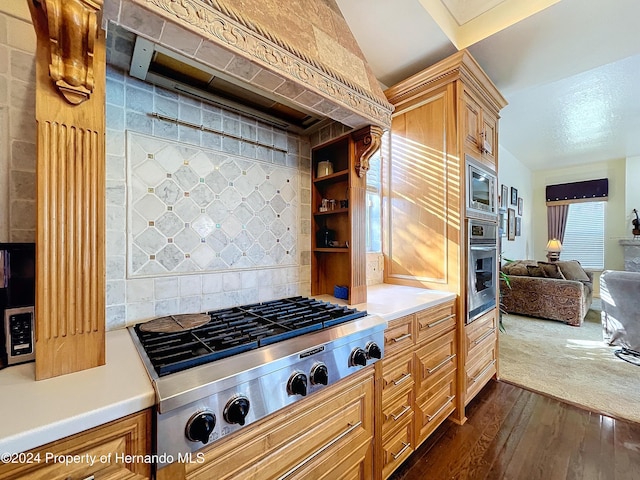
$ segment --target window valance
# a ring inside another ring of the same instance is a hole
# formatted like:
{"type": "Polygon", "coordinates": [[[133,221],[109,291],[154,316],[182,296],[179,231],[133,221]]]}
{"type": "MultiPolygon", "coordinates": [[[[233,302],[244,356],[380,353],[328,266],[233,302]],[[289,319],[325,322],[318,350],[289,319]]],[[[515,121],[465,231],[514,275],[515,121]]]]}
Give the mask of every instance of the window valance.
{"type": "Polygon", "coordinates": [[[608,178],[576,182],[552,185],[546,186],[546,199],[547,205],[575,203],[593,201],[606,201],[608,198],[608,178]]]}

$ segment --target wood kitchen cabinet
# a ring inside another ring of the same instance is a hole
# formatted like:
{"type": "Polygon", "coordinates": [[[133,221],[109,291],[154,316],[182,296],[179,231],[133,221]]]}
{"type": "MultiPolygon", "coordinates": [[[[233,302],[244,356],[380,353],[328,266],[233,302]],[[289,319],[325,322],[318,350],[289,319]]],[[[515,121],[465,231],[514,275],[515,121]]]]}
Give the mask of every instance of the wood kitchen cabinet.
{"type": "Polygon", "coordinates": [[[465,147],[472,157],[480,161],[493,170],[497,170],[498,124],[497,119],[497,115],[490,107],[482,107],[480,102],[472,92],[468,88],[464,88],[463,93],[463,123],[465,147]]]}
{"type": "Polygon", "coordinates": [[[465,406],[498,371],[497,333],[499,310],[494,309],[475,320],[465,327],[465,350],[464,383],[463,392],[464,390],[465,406]]]}
{"type": "Polygon", "coordinates": [[[362,370],[323,390],[235,433],[224,440],[202,449],[203,462],[175,463],[158,471],[157,480],[272,479],[349,479],[369,480],[373,478],[374,392],[373,366],[362,370]]]}
{"type": "Polygon", "coordinates": [[[0,480],[57,480],[93,478],[103,480],[141,480],[151,478],[151,462],[135,460],[151,453],[151,410],[145,410],[37,448],[25,453],[24,461],[13,463],[0,463],[0,480]],[[60,458],[77,455],[83,460],[73,460],[66,464],[60,458]],[[95,459],[93,466],[87,459],[95,459]]]}
{"type": "Polygon", "coordinates": [[[333,294],[336,286],[347,287],[347,300],[349,304],[366,303],[366,174],[368,158],[378,149],[380,142],[381,130],[372,126],[342,136],[314,148],[312,152],[312,273],[311,295],[333,294]],[[330,162],[331,170],[326,170],[330,162]]]}
{"type": "Polygon", "coordinates": [[[378,480],[388,478],[397,468],[456,408],[457,386],[457,352],[456,301],[449,301],[391,321],[385,332],[385,358],[376,364],[376,418],[381,420],[376,425],[376,474],[374,478],[378,480]]]}
{"type": "MultiPolygon", "coordinates": [[[[455,324],[457,335],[457,374],[454,419],[459,423],[465,423],[465,406],[491,377],[497,374],[497,334],[482,337],[482,344],[470,349],[468,335],[476,335],[476,322],[465,326],[467,292],[466,185],[465,157],[469,155],[496,173],[498,166],[498,114],[507,102],[468,51],[463,50],[393,86],[384,92],[395,108],[391,130],[382,141],[383,195],[387,201],[384,220],[386,235],[382,242],[385,258],[384,282],[450,291],[458,295],[459,302],[455,324]]],[[[436,397],[442,400],[450,397],[451,384],[442,383],[436,397]]],[[[424,397],[422,404],[425,409],[430,406],[424,397]]]]}

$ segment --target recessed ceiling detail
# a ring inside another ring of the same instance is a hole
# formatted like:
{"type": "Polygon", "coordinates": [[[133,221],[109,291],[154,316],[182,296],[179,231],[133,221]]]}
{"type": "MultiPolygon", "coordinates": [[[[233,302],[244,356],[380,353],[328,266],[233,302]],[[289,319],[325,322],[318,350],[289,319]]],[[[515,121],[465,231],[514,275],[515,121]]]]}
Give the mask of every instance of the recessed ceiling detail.
{"type": "Polygon", "coordinates": [[[442,0],[442,2],[453,17],[457,21],[458,25],[463,25],[475,18],[487,12],[496,6],[504,2],[506,0],[488,0],[484,1],[470,0],[442,0]]]}
{"type": "Polygon", "coordinates": [[[420,2],[456,47],[461,50],[510,26],[560,1],[561,0],[534,0],[530,1],[510,0],[420,0],[420,2]]]}

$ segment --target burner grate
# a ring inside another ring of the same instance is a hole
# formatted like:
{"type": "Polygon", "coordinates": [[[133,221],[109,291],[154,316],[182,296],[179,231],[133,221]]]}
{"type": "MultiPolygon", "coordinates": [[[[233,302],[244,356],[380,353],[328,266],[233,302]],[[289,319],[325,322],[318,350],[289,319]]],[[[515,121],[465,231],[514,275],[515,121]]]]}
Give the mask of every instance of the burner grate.
{"type": "Polygon", "coordinates": [[[207,312],[211,319],[208,323],[190,330],[173,333],[144,331],[139,323],[133,328],[159,377],[224,358],[257,348],[279,342],[366,316],[367,312],[303,297],[291,297],[278,300],[207,312]]]}

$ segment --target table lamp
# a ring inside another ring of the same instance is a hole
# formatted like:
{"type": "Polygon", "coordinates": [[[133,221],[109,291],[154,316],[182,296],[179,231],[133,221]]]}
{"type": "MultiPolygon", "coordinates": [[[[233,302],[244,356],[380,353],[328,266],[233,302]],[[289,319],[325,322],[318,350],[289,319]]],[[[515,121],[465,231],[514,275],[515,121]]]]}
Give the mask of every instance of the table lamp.
{"type": "Polygon", "coordinates": [[[554,238],[549,240],[546,247],[547,252],[547,259],[551,262],[558,261],[560,257],[560,253],[562,250],[562,246],[561,242],[557,239],[554,238]]]}

